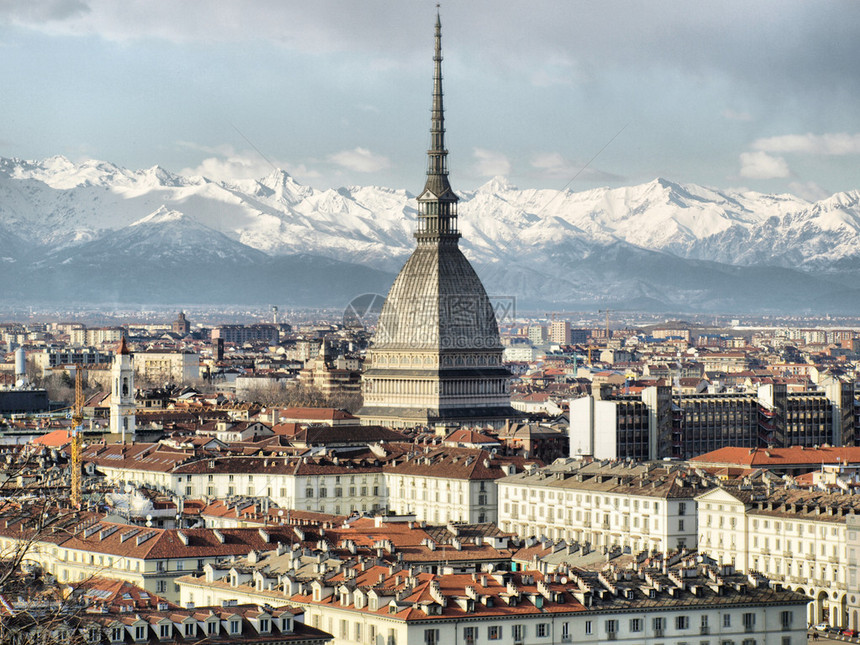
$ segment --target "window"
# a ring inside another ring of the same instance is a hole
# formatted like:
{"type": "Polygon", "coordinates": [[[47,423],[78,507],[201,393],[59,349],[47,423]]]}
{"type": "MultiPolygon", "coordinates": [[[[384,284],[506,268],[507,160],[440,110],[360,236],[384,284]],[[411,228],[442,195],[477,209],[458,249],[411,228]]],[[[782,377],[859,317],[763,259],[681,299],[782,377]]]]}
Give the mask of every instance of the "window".
{"type": "Polygon", "coordinates": [[[320,489],[320,495],[319,493],[320,498],[326,498],[327,496],[327,488],[323,487],[321,488],[320,489]]]}
{"type": "Polygon", "coordinates": [[[678,515],[683,516],[686,514],[686,503],[682,502],[680,502],[678,508],[678,515]]]}
{"type": "Polygon", "coordinates": [[[755,613],[749,612],[743,614],[743,621],[744,631],[749,632],[753,631],[755,626],[755,613]]]}
{"type": "Polygon", "coordinates": [[[662,635],[665,628],[665,617],[655,617],[652,621],[652,625],[653,629],[658,636],[662,635]]]}
{"type": "Polygon", "coordinates": [[[218,622],[212,621],[211,621],[207,623],[207,634],[212,635],[214,635],[218,633],[218,622]]]}
{"type": "Polygon", "coordinates": [[[268,633],[270,629],[269,619],[264,618],[259,619],[259,633],[268,633]]]}
{"type": "Polygon", "coordinates": [[[146,626],[139,625],[135,627],[135,640],[142,640],[146,638],[146,626]]]}
{"type": "Polygon", "coordinates": [[[565,621],[562,625],[561,634],[561,638],[562,642],[568,642],[571,640],[570,633],[570,623],[565,621]]]}
{"type": "Polygon", "coordinates": [[[522,643],[524,639],[525,631],[524,625],[518,624],[513,625],[513,639],[515,643],[522,643]]]}
{"type": "Polygon", "coordinates": [[[464,627],[464,640],[467,645],[473,645],[477,638],[477,627],[464,627]]]}
{"type": "Polygon", "coordinates": [[[240,620],[231,619],[229,625],[229,629],[231,634],[236,634],[240,633],[240,627],[241,623],[240,620]]]}
{"type": "Polygon", "coordinates": [[[549,623],[539,623],[537,626],[537,637],[544,638],[549,636],[549,623]]]}
{"type": "Polygon", "coordinates": [[[632,632],[641,632],[643,628],[643,622],[641,618],[632,618],[629,622],[629,630],[632,632]]]}
{"type": "Polygon", "coordinates": [[[166,581],[164,580],[158,580],[157,583],[156,588],[156,592],[159,593],[166,593],[166,581]]]}
{"type": "Polygon", "coordinates": [[[306,497],[309,498],[313,497],[313,489],[309,487],[309,488],[306,489],[306,497]]]}
{"type": "Polygon", "coordinates": [[[724,614],[723,617],[723,628],[727,628],[731,627],[731,615],[729,614],[724,614]]]}
{"type": "Polygon", "coordinates": [[[689,617],[684,615],[676,616],[676,629],[680,630],[684,630],[689,629],[689,617]]]}
{"type": "Polygon", "coordinates": [[[160,627],[159,638],[162,639],[169,638],[171,633],[171,625],[167,624],[161,624],[160,627]]]}
{"type": "Polygon", "coordinates": [[[793,611],[782,611],[780,615],[781,624],[782,630],[790,630],[793,620],[793,611]]]}
{"type": "Polygon", "coordinates": [[[186,637],[195,636],[195,631],[196,622],[185,623],[184,630],[184,634],[186,637]]]}
{"type": "Polygon", "coordinates": [[[610,619],[605,621],[605,631],[608,639],[612,640],[617,637],[618,629],[618,620],[614,619],[610,619]]]}
{"type": "Polygon", "coordinates": [[[701,634],[709,634],[709,628],[708,615],[703,613],[700,620],[700,628],[701,634]]]}
{"type": "Polygon", "coordinates": [[[589,635],[593,634],[593,625],[591,620],[586,620],[585,623],[585,635],[589,635]]]}
{"type": "Polygon", "coordinates": [[[502,630],[501,626],[494,625],[488,627],[488,640],[500,640],[502,637],[502,630]]]}

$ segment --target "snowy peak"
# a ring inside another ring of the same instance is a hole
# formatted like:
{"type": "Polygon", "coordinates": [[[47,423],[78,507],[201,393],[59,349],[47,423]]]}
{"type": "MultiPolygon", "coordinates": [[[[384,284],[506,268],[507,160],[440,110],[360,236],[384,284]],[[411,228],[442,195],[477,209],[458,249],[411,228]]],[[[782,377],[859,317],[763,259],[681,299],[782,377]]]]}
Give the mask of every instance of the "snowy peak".
{"type": "Polygon", "coordinates": [[[130,226],[138,226],[146,224],[152,224],[182,221],[180,220],[186,219],[186,215],[178,211],[169,209],[164,205],[162,205],[154,212],[130,224],[130,226]]]}

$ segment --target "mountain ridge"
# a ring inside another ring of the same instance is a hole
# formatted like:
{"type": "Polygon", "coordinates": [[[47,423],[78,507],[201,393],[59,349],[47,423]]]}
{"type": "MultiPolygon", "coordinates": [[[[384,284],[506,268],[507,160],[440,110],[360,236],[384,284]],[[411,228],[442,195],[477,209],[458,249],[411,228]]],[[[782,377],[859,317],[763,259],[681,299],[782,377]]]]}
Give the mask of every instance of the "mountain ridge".
{"type": "MultiPolygon", "coordinates": [[[[719,283],[732,284],[733,266],[754,283],[757,270],[771,282],[748,287],[785,295],[785,306],[855,310],[853,285],[860,274],[860,191],[845,191],[813,203],[793,195],[721,190],[659,178],[636,186],[584,190],[518,189],[502,177],[494,177],[475,189],[458,191],[462,247],[491,292],[504,293],[514,287],[524,303],[603,302],[616,296],[637,297],[630,285],[639,282],[651,301],[676,309],[687,301],[692,310],[731,305],[731,295],[719,283]],[[699,277],[701,290],[681,289],[684,276],[667,274],[659,269],[660,262],[699,277]],[[807,285],[791,298],[779,282],[807,285]],[[635,279],[617,272],[612,264],[622,262],[635,279]],[[629,263],[634,259],[642,263],[641,271],[629,263]]],[[[393,277],[413,248],[417,214],[412,192],[364,185],[322,190],[303,185],[282,169],[261,178],[226,181],[176,175],[159,166],[134,171],[100,160],[75,163],[59,155],[40,161],[0,158],[0,259],[4,268],[45,270],[52,263],[85,264],[77,255],[97,256],[109,264],[100,248],[144,262],[133,250],[135,233],[145,223],[150,238],[162,241],[144,246],[167,262],[173,252],[177,263],[206,264],[208,256],[229,264],[236,256],[265,273],[281,259],[297,256],[332,260],[371,271],[378,289],[382,276],[393,277]],[[206,252],[185,253],[182,245],[202,247],[206,252]]],[[[757,299],[738,282],[736,301],[753,308],[757,299]]],[[[781,307],[768,296],[769,307],[781,307]]]]}

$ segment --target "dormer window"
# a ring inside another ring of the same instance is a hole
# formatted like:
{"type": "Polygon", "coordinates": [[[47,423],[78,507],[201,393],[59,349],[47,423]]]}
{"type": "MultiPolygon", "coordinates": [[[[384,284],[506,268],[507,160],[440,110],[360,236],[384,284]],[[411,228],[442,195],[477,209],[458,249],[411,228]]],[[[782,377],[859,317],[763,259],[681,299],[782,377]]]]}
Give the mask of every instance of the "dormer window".
{"type": "Polygon", "coordinates": [[[170,637],[171,633],[171,624],[160,624],[159,639],[165,639],[170,637]]]}
{"type": "Polygon", "coordinates": [[[259,621],[259,633],[268,633],[270,630],[270,623],[269,619],[265,618],[261,618],[259,621]]]}
{"type": "Polygon", "coordinates": [[[135,640],[140,641],[145,639],[147,630],[145,625],[139,625],[135,627],[135,640]]]}
{"type": "Polygon", "coordinates": [[[282,623],[282,632],[288,632],[292,631],[292,622],[290,618],[288,617],[284,617],[282,623]]]}
{"type": "Polygon", "coordinates": [[[229,624],[230,634],[236,634],[240,633],[240,621],[236,619],[232,619],[234,620],[230,620],[229,624]]]}
{"type": "Polygon", "coordinates": [[[196,622],[185,623],[184,632],[184,636],[189,637],[194,636],[196,631],[196,622]]]}
{"type": "Polygon", "coordinates": [[[124,631],[123,627],[114,627],[111,631],[111,641],[116,642],[122,641],[124,638],[124,631]]]}
{"type": "Polygon", "coordinates": [[[209,636],[217,634],[218,630],[218,621],[209,621],[207,624],[207,632],[209,636]]]}

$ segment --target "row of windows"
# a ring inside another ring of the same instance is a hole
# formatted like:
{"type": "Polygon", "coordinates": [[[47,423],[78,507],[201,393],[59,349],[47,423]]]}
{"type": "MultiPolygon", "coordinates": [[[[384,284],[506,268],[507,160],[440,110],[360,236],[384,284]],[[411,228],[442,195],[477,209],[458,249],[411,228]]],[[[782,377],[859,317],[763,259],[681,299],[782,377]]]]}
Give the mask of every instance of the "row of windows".
{"type": "MultiPolygon", "coordinates": [[[[611,497],[577,493],[574,500],[574,493],[557,492],[518,486],[505,487],[510,491],[509,497],[513,499],[520,498],[524,500],[529,498],[541,501],[564,501],[582,503],[591,504],[592,498],[595,505],[603,505],[617,509],[621,506],[629,509],[631,500],[627,497],[615,496],[611,497]]],[[[650,510],[652,505],[651,500],[641,500],[641,506],[643,510],[650,510]]],[[[632,509],[636,511],[640,510],[640,499],[632,499],[632,509]]],[[[653,505],[653,512],[660,512],[660,503],[654,500],[653,505]]],[[[684,503],[679,504],[685,507],[684,503]]]]}

